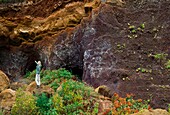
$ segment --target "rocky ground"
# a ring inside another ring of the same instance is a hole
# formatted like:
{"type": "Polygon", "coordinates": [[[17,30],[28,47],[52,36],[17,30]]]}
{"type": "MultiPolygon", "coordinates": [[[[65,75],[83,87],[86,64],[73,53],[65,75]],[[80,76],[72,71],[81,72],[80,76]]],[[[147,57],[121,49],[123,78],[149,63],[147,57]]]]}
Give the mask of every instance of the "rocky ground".
{"type": "Polygon", "coordinates": [[[132,93],[136,95],[136,98],[149,99],[152,107],[157,108],[167,108],[170,101],[170,72],[168,68],[166,68],[166,64],[170,58],[170,6],[170,0],[154,0],[128,0],[124,2],[117,0],[111,0],[106,2],[102,2],[98,0],[89,3],[79,0],[56,1],[52,0],[48,1],[44,0],[43,1],[13,7],[2,6],[0,10],[1,17],[0,18],[0,69],[6,73],[12,81],[18,81],[27,71],[31,71],[35,69],[34,60],[41,60],[43,64],[44,69],[56,69],[62,67],[64,67],[79,75],[85,82],[95,87],[102,85],[107,85],[112,91],[112,93],[116,92],[123,96],[127,93],[132,93]]]}

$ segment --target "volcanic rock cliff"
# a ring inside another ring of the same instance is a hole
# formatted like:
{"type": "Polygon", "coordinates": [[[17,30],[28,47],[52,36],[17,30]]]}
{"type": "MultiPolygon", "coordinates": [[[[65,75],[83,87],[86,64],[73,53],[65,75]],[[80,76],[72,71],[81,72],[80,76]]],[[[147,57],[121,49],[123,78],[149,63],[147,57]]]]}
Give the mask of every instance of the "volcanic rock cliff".
{"type": "Polygon", "coordinates": [[[31,71],[35,69],[35,60],[41,60],[43,64],[43,69],[55,69],[63,67],[82,77],[83,81],[95,87],[102,85],[106,85],[111,89],[111,93],[118,92],[122,97],[127,93],[134,93],[137,98],[149,99],[152,106],[155,107],[167,108],[168,103],[170,103],[170,73],[167,65],[170,58],[170,0],[126,0],[128,1],[114,0],[103,1],[97,0],[92,1],[70,0],[64,1],[46,0],[38,2],[23,3],[23,5],[9,6],[3,5],[0,12],[2,14],[0,18],[0,69],[10,76],[10,79],[15,81],[24,75],[27,71],[31,71]]]}

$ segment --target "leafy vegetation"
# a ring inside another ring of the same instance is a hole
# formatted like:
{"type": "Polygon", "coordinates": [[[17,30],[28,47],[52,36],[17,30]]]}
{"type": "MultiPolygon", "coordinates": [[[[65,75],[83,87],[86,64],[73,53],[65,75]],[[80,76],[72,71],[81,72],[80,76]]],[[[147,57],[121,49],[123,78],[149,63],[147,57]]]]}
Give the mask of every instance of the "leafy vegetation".
{"type": "Polygon", "coordinates": [[[152,73],[152,70],[150,69],[141,68],[137,68],[136,71],[136,72],[140,72],[139,71],[143,73],[152,73]]]}
{"type": "Polygon", "coordinates": [[[21,88],[17,90],[16,95],[16,101],[12,108],[11,113],[11,115],[36,115],[37,113],[37,109],[36,105],[35,98],[32,94],[29,94],[25,92],[24,92],[21,88]]]}
{"type": "Polygon", "coordinates": [[[112,99],[113,104],[113,108],[111,108],[105,111],[105,113],[103,115],[127,115],[131,114],[136,113],[143,109],[151,109],[151,107],[149,106],[147,101],[144,101],[143,103],[142,99],[135,100],[133,99],[133,95],[131,94],[127,94],[127,97],[126,98],[122,98],[117,94],[115,93],[112,99]]]}
{"type": "Polygon", "coordinates": [[[3,109],[0,109],[0,115],[4,115],[4,113],[3,109]]]}
{"type": "MultiPolygon", "coordinates": [[[[57,70],[46,70],[41,72],[42,80],[43,85],[48,85],[52,87],[55,91],[54,95],[43,93],[37,94],[35,95],[26,93],[23,89],[19,89],[17,92],[16,102],[12,108],[11,115],[21,115],[25,114],[30,115],[66,115],[64,114],[71,115],[94,115],[98,114],[99,104],[99,96],[95,91],[94,93],[94,89],[88,86],[81,82],[73,80],[72,77],[73,75],[68,71],[64,69],[59,69],[57,70]]],[[[104,111],[103,115],[113,115],[117,114],[124,115],[128,114],[135,113],[143,109],[150,109],[150,107],[146,101],[142,101],[141,99],[137,100],[133,100],[133,95],[129,95],[128,94],[126,98],[122,98],[117,94],[113,94],[115,95],[111,98],[112,102],[112,107],[104,111]]],[[[35,75],[35,71],[28,73],[27,78],[31,78],[35,75]]]]}
{"type": "Polygon", "coordinates": [[[40,96],[36,96],[39,98],[36,100],[36,106],[38,107],[38,111],[39,111],[41,115],[56,115],[57,114],[55,109],[53,105],[52,99],[47,97],[48,96],[44,93],[43,92],[40,96]]]}
{"type": "Polygon", "coordinates": [[[166,59],[167,55],[168,57],[168,54],[162,53],[158,53],[156,54],[149,54],[148,57],[154,57],[152,58],[162,60],[166,59]]]}
{"type": "Polygon", "coordinates": [[[170,69],[170,60],[169,60],[165,63],[165,67],[168,69],[170,69]]]}
{"type": "Polygon", "coordinates": [[[24,76],[24,78],[28,78],[32,80],[36,79],[35,78],[36,72],[36,70],[35,70],[31,72],[29,71],[28,70],[24,76]]]}
{"type": "Polygon", "coordinates": [[[132,26],[129,22],[128,24],[128,28],[130,33],[130,35],[128,35],[128,38],[137,38],[138,37],[137,32],[144,32],[145,27],[145,23],[146,22],[142,23],[138,26],[137,27],[133,25],[132,26]]]}

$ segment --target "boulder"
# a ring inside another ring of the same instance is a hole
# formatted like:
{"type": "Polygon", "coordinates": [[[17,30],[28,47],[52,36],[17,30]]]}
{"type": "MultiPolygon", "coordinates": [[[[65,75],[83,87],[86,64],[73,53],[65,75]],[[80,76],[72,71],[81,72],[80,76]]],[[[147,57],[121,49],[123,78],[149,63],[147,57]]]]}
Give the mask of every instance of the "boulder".
{"type": "Polygon", "coordinates": [[[99,103],[98,115],[103,115],[103,113],[107,110],[111,109],[112,105],[112,102],[108,100],[100,100],[99,103]]]}
{"type": "Polygon", "coordinates": [[[96,92],[104,96],[105,97],[110,97],[110,90],[107,86],[103,85],[98,87],[95,89],[95,93],[96,92]]]}
{"type": "Polygon", "coordinates": [[[32,82],[27,86],[26,91],[30,92],[31,93],[35,92],[34,91],[37,87],[36,82],[34,81],[32,82]]]}
{"type": "Polygon", "coordinates": [[[23,83],[17,82],[12,82],[9,87],[11,88],[9,89],[15,90],[15,91],[22,87],[23,89],[23,87],[26,88],[27,86],[28,85],[23,83]]]}
{"type": "Polygon", "coordinates": [[[5,73],[0,70],[0,92],[4,90],[9,87],[10,82],[8,77],[5,73]]]}
{"type": "Polygon", "coordinates": [[[14,90],[10,89],[5,89],[7,90],[3,90],[0,94],[0,108],[7,110],[10,110],[15,102],[16,96],[16,92],[14,90]]]}
{"type": "Polygon", "coordinates": [[[38,88],[35,81],[32,82],[27,86],[26,91],[27,91],[33,94],[38,94],[45,93],[49,95],[51,95],[55,92],[54,91],[50,86],[46,85],[40,85],[40,87],[38,88]]]}
{"type": "Polygon", "coordinates": [[[166,110],[160,109],[148,110],[144,109],[146,110],[142,110],[139,112],[131,115],[170,115],[170,112],[169,114],[166,110]]]}

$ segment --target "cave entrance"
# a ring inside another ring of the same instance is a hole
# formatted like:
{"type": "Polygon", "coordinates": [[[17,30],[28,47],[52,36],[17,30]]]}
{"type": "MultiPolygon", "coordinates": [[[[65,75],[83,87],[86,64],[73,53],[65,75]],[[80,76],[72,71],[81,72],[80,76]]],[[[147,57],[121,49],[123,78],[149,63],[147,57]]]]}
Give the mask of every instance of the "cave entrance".
{"type": "Polygon", "coordinates": [[[36,68],[36,64],[37,63],[33,62],[31,63],[27,66],[25,73],[26,72],[31,72],[35,70],[36,68]]]}
{"type": "Polygon", "coordinates": [[[35,70],[37,65],[35,62],[36,61],[41,60],[39,59],[40,55],[39,57],[38,53],[34,52],[29,56],[29,58],[26,63],[26,65],[24,71],[24,75],[26,75],[26,74],[31,72],[35,70]]]}
{"type": "Polygon", "coordinates": [[[83,71],[84,70],[77,66],[75,67],[64,66],[66,67],[62,67],[64,68],[70,72],[74,75],[80,80],[82,81],[83,71]]]}

